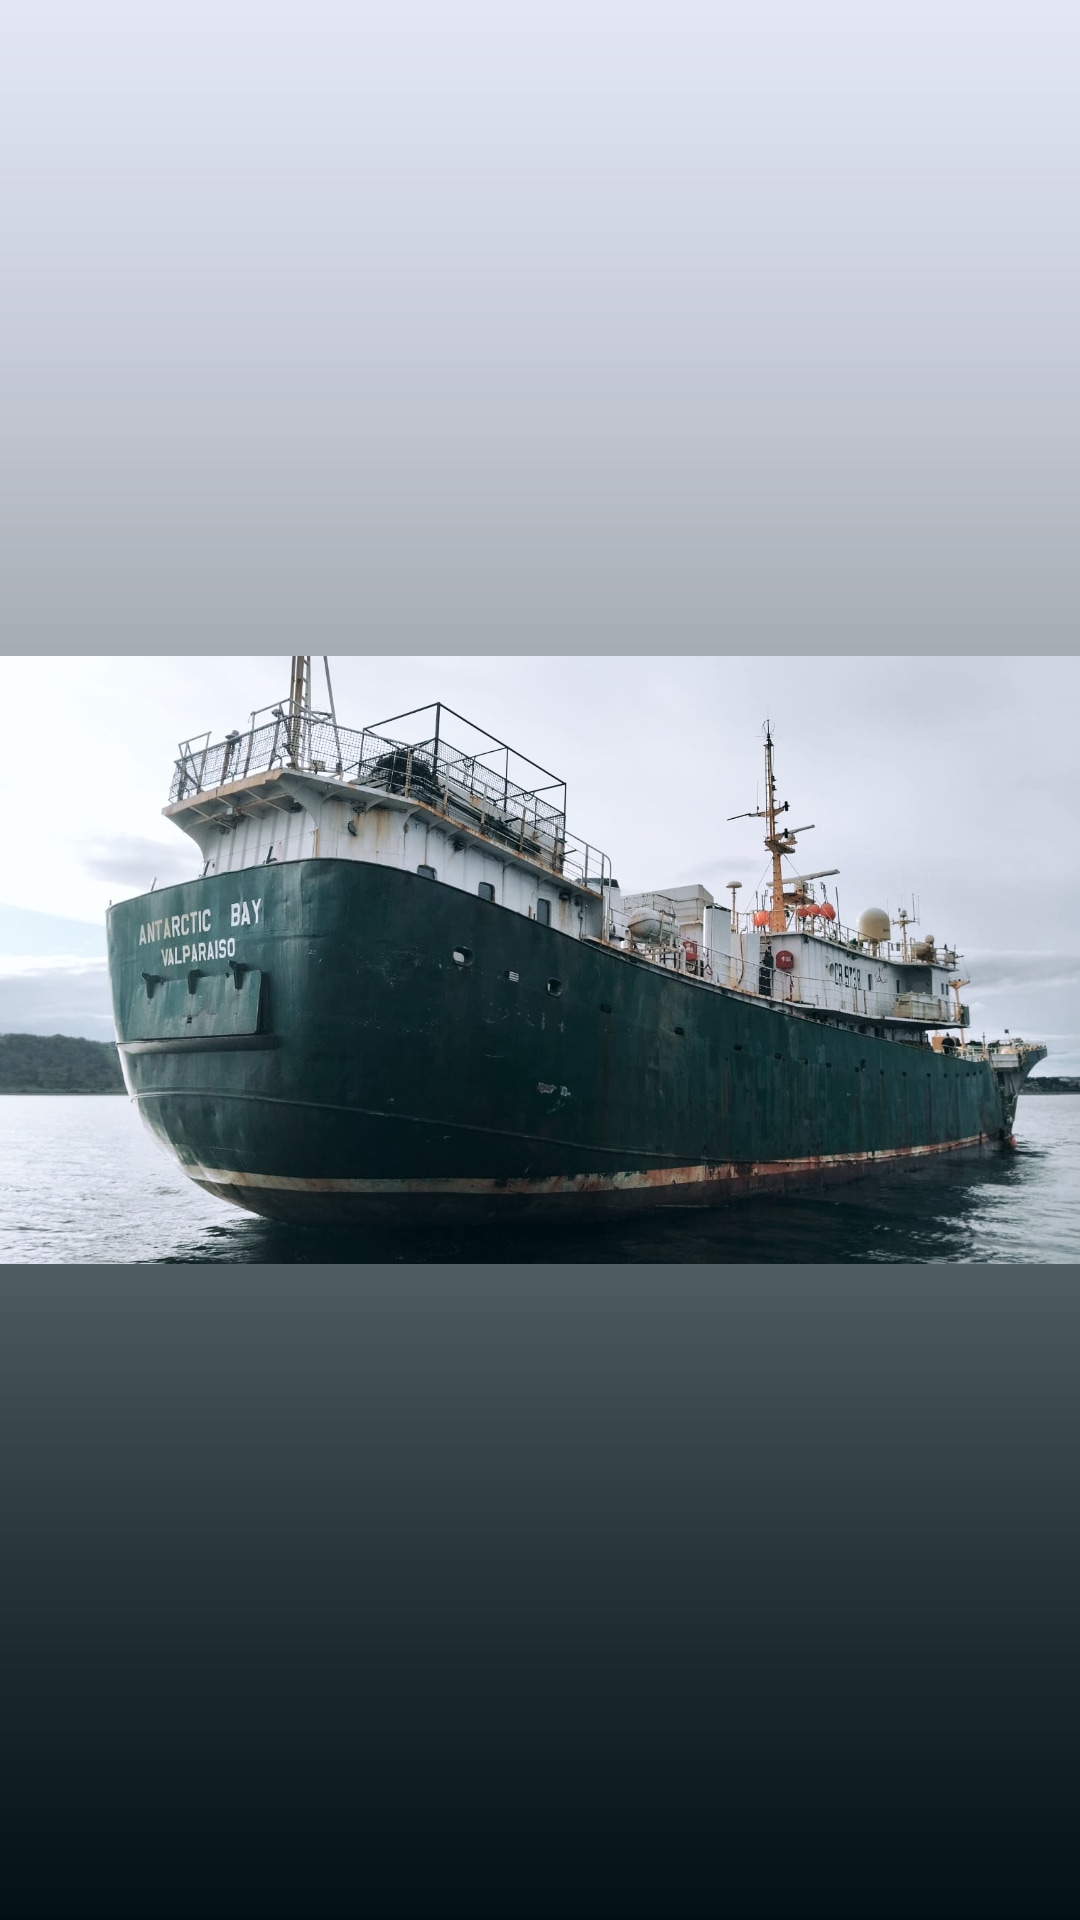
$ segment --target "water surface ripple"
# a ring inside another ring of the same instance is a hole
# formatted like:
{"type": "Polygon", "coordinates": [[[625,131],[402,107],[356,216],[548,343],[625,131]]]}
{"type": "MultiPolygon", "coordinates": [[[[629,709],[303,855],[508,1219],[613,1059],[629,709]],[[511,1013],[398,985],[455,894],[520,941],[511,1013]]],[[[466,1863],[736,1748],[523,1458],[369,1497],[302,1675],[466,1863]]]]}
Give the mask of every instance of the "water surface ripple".
{"type": "Polygon", "coordinates": [[[797,1198],[759,1200],[708,1211],[688,1209],[620,1222],[440,1229],[300,1228],[264,1221],[214,1200],[192,1185],[142,1125],[131,1102],[121,1097],[0,1096],[0,1258],[4,1263],[317,1262],[665,1262],[1068,1263],[1080,1258],[1080,1098],[1027,1096],[1019,1102],[1016,1151],[973,1165],[931,1164],[797,1198]]]}

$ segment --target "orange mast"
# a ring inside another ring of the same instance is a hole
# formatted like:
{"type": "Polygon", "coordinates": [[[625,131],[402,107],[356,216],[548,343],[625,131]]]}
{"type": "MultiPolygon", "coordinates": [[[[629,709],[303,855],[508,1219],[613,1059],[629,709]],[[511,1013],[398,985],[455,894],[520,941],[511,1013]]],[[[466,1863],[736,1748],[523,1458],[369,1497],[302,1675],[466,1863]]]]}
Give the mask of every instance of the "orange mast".
{"type": "Polygon", "coordinates": [[[773,766],[773,745],[770,724],[767,720],[765,726],[766,778],[766,806],[764,812],[767,828],[765,846],[772,856],[772,900],[769,928],[771,932],[785,932],[787,925],[781,857],[795,850],[796,842],[792,833],[777,832],[777,814],[788,809],[789,803],[777,804],[773,766]]]}
{"type": "MultiPolygon", "coordinates": [[[[776,797],[771,724],[767,719],[764,726],[766,761],[766,806],[729,819],[756,818],[765,819],[767,830],[764,844],[772,858],[772,881],[769,932],[784,933],[787,929],[787,911],[785,903],[782,858],[796,850],[796,832],[810,831],[809,827],[792,830],[778,830],[777,821],[779,815],[789,810],[789,802],[778,803],[776,797]]],[[[791,898],[799,898],[797,890],[791,898]]]]}

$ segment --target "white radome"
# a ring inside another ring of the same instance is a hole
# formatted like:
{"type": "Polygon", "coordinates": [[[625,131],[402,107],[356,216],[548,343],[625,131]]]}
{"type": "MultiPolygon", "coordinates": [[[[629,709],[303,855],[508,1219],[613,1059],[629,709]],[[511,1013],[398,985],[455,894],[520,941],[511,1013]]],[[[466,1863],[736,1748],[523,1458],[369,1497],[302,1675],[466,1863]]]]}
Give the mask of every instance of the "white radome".
{"type": "Polygon", "coordinates": [[[879,908],[869,908],[860,915],[858,923],[858,935],[861,940],[878,942],[888,940],[890,931],[890,920],[887,912],[879,908]]]}

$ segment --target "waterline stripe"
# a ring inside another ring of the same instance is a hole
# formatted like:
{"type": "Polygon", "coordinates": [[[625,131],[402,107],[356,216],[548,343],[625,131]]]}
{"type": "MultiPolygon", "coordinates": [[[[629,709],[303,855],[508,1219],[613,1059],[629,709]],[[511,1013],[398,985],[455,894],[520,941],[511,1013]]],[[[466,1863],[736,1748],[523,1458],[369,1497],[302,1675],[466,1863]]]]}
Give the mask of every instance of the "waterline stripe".
{"type": "Polygon", "coordinates": [[[525,1178],[435,1176],[410,1178],[327,1178],[280,1175],[214,1169],[182,1162],[188,1175],[200,1184],[306,1193],[380,1194],[565,1194],[704,1185],[725,1181],[782,1177],[834,1167],[878,1164],[933,1155],[987,1143],[989,1136],[980,1134],[946,1142],[907,1148],[872,1150],[771,1161],[711,1163],[608,1174],[591,1173],[525,1178]]]}

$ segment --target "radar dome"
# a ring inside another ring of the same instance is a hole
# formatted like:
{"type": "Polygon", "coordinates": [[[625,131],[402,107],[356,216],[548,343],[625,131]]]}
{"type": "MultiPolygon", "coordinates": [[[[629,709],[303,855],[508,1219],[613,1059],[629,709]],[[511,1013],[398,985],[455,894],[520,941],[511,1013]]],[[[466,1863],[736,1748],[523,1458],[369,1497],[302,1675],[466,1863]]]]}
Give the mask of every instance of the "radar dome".
{"type": "Polygon", "coordinates": [[[875,942],[885,941],[889,939],[890,925],[889,915],[883,909],[872,908],[864,911],[860,916],[858,923],[858,934],[860,939],[875,942]]]}

